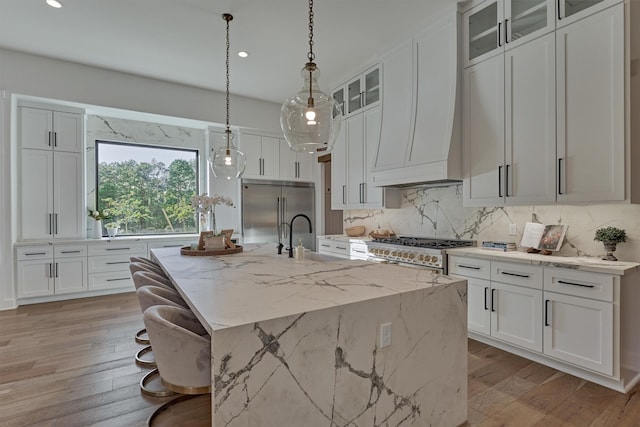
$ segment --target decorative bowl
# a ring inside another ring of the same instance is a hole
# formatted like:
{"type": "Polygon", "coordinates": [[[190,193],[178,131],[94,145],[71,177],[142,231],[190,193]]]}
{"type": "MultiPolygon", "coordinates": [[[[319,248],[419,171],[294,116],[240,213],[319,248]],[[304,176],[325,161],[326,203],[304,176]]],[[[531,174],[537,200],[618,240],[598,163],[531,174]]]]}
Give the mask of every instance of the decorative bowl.
{"type": "Polygon", "coordinates": [[[358,237],[364,235],[365,231],[365,226],[360,225],[358,226],[354,226],[348,227],[344,229],[345,233],[350,237],[358,237]]]}

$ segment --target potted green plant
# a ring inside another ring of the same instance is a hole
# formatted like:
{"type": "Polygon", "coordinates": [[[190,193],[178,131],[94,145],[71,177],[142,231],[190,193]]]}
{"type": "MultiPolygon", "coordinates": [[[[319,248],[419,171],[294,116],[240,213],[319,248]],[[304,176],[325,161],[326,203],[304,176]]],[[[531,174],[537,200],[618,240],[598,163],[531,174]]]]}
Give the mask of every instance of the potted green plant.
{"type": "Polygon", "coordinates": [[[105,223],[105,227],[109,238],[115,238],[119,230],[119,224],[116,222],[110,222],[106,224],[105,223]]]}
{"type": "Polygon", "coordinates": [[[626,241],[626,234],[625,230],[616,227],[611,226],[597,229],[595,233],[594,240],[603,242],[605,249],[606,253],[607,253],[603,260],[617,261],[617,258],[613,254],[616,249],[616,245],[626,241]]]}

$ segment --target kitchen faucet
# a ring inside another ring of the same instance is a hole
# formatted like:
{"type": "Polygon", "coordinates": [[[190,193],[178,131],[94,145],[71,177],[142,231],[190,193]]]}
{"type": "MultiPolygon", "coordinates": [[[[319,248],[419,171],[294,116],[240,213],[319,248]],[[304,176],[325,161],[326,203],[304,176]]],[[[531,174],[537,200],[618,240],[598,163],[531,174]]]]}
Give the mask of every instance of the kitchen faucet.
{"type": "Polygon", "coordinates": [[[309,224],[309,232],[312,233],[312,224],[310,218],[304,214],[296,214],[291,220],[289,224],[290,233],[289,234],[289,258],[293,258],[293,243],[292,239],[293,233],[293,224],[295,219],[299,217],[304,217],[307,221],[309,224]]]}
{"type": "MultiPolygon", "coordinates": [[[[282,236],[283,238],[283,233],[281,233],[279,232],[278,238],[279,242],[277,248],[278,252],[277,252],[279,255],[282,254],[282,250],[284,246],[281,241],[282,236]]],[[[289,233],[291,233],[291,229],[289,224],[285,222],[283,222],[279,225],[281,226],[285,226],[289,227],[289,233]]],[[[286,240],[286,229],[284,233],[284,237],[286,240]]]]}

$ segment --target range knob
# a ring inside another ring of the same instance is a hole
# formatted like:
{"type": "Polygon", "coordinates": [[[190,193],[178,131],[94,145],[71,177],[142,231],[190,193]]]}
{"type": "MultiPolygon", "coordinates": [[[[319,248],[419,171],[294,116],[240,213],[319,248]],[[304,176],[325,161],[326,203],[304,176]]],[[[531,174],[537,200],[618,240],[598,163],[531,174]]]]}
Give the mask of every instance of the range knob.
{"type": "Polygon", "coordinates": [[[384,250],[384,255],[389,255],[390,251],[388,250],[384,250]]]}
{"type": "Polygon", "coordinates": [[[408,256],[409,259],[414,259],[416,256],[416,254],[414,253],[410,253],[408,256]]]}
{"type": "Polygon", "coordinates": [[[403,258],[408,258],[409,254],[408,252],[403,252],[402,255],[403,258]]]}
{"type": "Polygon", "coordinates": [[[418,261],[422,261],[421,262],[425,261],[425,256],[423,255],[419,255],[418,257],[418,261]]]}
{"type": "Polygon", "coordinates": [[[431,260],[433,263],[437,263],[438,262],[438,258],[436,256],[432,256],[431,259],[431,260]]]}

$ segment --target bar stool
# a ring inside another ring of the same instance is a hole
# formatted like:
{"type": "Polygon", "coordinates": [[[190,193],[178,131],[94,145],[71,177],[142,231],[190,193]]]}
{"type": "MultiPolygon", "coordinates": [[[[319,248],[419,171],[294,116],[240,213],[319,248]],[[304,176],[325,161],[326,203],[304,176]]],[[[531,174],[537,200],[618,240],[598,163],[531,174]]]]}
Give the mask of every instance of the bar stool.
{"type": "Polygon", "coordinates": [[[160,276],[164,277],[168,280],[168,278],[160,266],[151,264],[147,262],[131,261],[129,267],[132,274],[138,271],[144,271],[156,273],[160,276]]]}
{"type": "MultiPolygon", "coordinates": [[[[177,293],[174,286],[166,276],[158,274],[140,267],[141,263],[130,263],[130,269],[136,290],[141,286],[150,285],[161,287],[177,293]]],[[[135,337],[135,341],[140,344],[146,345],[150,344],[149,340],[143,337],[146,333],[146,329],[143,328],[136,333],[135,337]]]]}
{"type": "MultiPolygon", "coordinates": [[[[200,335],[202,326],[192,312],[179,307],[174,307],[162,305],[155,305],[147,309],[144,314],[144,322],[154,346],[158,370],[163,384],[168,390],[193,397],[211,392],[211,338],[208,334],[200,335]]],[[[163,404],[152,413],[148,420],[149,427],[158,415],[173,405],[186,400],[186,396],[179,397],[163,404]]]]}

